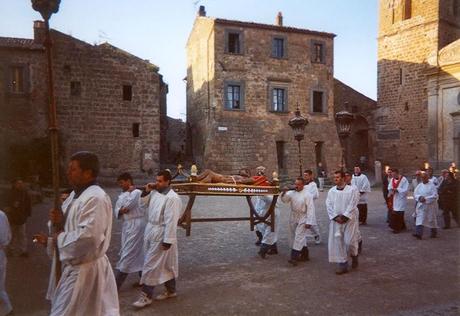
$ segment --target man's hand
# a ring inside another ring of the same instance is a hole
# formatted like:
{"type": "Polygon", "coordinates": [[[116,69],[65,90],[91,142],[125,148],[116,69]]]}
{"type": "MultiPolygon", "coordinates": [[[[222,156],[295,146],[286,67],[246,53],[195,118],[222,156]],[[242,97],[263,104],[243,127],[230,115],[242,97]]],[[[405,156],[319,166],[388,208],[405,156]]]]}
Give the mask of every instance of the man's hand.
{"type": "Polygon", "coordinates": [[[426,200],[424,196],[421,196],[419,199],[419,201],[423,203],[427,201],[426,200]]]}
{"type": "Polygon", "coordinates": [[[33,235],[33,242],[43,246],[46,247],[47,245],[48,239],[48,235],[45,234],[41,232],[40,233],[33,235]]]}
{"type": "Polygon", "coordinates": [[[340,224],[343,224],[343,221],[340,215],[339,215],[334,218],[332,219],[335,221],[340,224]]]}
{"type": "Polygon", "coordinates": [[[360,192],[360,195],[362,195],[366,192],[360,192]]]}
{"type": "Polygon", "coordinates": [[[308,229],[312,228],[311,227],[311,225],[307,224],[305,224],[305,228],[308,229]]]}
{"type": "Polygon", "coordinates": [[[119,210],[119,214],[123,215],[128,213],[129,211],[129,209],[124,207],[119,210]]]}
{"type": "Polygon", "coordinates": [[[155,188],[156,190],[156,183],[148,183],[145,187],[145,191],[148,192],[150,192],[154,190],[155,188]]]}
{"type": "Polygon", "coordinates": [[[163,251],[164,249],[165,251],[170,249],[171,245],[172,244],[165,243],[163,242],[161,247],[163,251]]]}
{"type": "Polygon", "coordinates": [[[64,219],[62,211],[58,209],[54,209],[54,208],[50,210],[49,215],[49,219],[53,225],[62,225],[64,219]]]}

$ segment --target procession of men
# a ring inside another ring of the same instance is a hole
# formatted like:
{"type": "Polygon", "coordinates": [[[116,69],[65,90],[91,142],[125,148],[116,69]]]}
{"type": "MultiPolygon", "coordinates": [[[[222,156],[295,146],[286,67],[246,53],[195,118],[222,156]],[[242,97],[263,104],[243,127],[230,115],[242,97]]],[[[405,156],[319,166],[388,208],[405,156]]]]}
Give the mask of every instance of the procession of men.
{"type": "MultiPolygon", "coordinates": [[[[179,275],[179,262],[177,224],[183,212],[182,201],[171,185],[172,177],[170,170],[160,170],[153,182],[137,188],[130,173],[122,173],[116,180],[121,191],[113,208],[109,196],[98,184],[99,158],[91,152],[77,152],[71,157],[67,171],[67,179],[72,188],[62,199],[62,210],[52,209],[49,216],[50,224],[61,228],[48,234],[35,234],[33,241],[46,247],[52,261],[48,297],[51,301],[51,315],[120,315],[118,293],[129,274],[135,274],[138,279],[134,285],[139,291],[138,299],[131,304],[136,309],[147,307],[155,300],[164,300],[177,297],[176,280],[179,275]],[[106,254],[111,244],[113,220],[121,222],[121,246],[117,263],[113,268],[106,254]],[[164,285],[164,291],[154,296],[154,289],[160,285],[164,285]]],[[[367,194],[371,191],[370,181],[357,165],[352,173],[340,169],[333,173],[334,184],[326,193],[325,206],[329,223],[327,248],[329,262],[336,265],[335,273],[340,276],[358,268],[363,239],[359,225],[366,225],[368,218],[367,194]]],[[[287,230],[289,234],[289,264],[295,267],[310,260],[309,243],[310,239],[317,245],[321,244],[317,214],[319,206],[314,204],[320,194],[312,170],[306,169],[302,176],[296,178],[293,185],[280,187],[280,195],[273,211],[276,224],[284,202],[289,208],[289,227],[276,227],[275,231],[269,224],[262,222],[256,225],[258,253],[262,259],[278,254],[279,231],[287,230]]],[[[440,179],[434,178],[428,170],[418,170],[416,174],[420,180],[413,189],[415,208],[411,214],[414,218],[415,229],[413,235],[419,240],[423,239],[425,229],[429,229],[431,238],[438,238],[438,199],[441,194],[446,230],[451,226],[450,215],[458,223],[458,211],[452,201],[458,194],[458,182],[451,171],[444,172],[440,179]]],[[[389,226],[394,234],[407,230],[405,216],[408,206],[409,181],[395,168],[388,168],[387,173],[386,202],[389,212],[389,226]]],[[[11,237],[7,217],[0,211],[0,223],[3,227],[0,236],[0,299],[2,303],[2,315],[7,315],[12,309],[5,287],[5,276],[6,258],[3,251],[11,237]]],[[[264,217],[270,210],[274,196],[263,195],[253,197],[254,208],[259,217],[264,217]]],[[[256,177],[259,184],[268,182],[264,165],[256,168],[256,177]]]]}

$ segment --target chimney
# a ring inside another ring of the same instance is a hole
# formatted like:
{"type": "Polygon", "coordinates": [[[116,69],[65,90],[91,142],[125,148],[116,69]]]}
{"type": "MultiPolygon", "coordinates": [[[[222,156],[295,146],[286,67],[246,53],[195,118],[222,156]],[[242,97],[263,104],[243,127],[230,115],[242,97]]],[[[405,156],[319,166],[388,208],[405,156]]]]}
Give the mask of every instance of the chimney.
{"type": "Polygon", "coordinates": [[[202,17],[206,17],[205,5],[204,7],[204,5],[200,5],[198,13],[198,16],[202,17]]]}
{"type": "Polygon", "coordinates": [[[279,26],[283,26],[283,19],[282,12],[278,12],[277,17],[276,15],[275,25],[279,26]]]}
{"type": "Polygon", "coordinates": [[[36,20],[33,25],[34,29],[34,42],[38,44],[43,44],[45,40],[46,34],[45,27],[45,23],[44,21],[36,20]]]}

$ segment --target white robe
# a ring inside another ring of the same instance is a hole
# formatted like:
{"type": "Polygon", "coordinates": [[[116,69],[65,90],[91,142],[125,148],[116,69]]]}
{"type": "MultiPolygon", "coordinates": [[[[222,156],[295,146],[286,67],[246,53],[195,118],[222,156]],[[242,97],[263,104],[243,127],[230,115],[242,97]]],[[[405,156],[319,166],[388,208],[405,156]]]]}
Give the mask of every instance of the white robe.
{"type": "Polygon", "coordinates": [[[142,275],[140,283],[150,286],[154,286],[178,277],[179,273],[178,264],[177,229],[177,224],[182,211],[182,203],[180,197],[171,188],[166,194],[160,193],[157,191],[153,191],[149,194],[141,199],[141,204],[146,210],[148,221],[144,235],[144,263],[142,271],[142,275]],[[172,245],[168,250],[162,250],[162,243],[167,243],[172,245]]]}
{"type": "Polygon", "coordinates": [[[438,206],[437,199],[438,201],[437,187],[431,182],[426,183],[428,184],[420,183],[417,187],[414,193],[414,197],[417,202],[415,214],[416,220],[416,225],[422,225],[426,227],[433,228],[438,228],[437,218],[438,206]],[[425,202],[421,202],[420,199],[422,196],[425,198],[425,202]]]}
{"type": "Polygon", "coordinates": [[[398,186],[395,191],[393,188],[392,183],[393,179],[390,179],[388,186],[389,196],[389,197],[393,195],[393,210],[397,212],[403,212],[406,210],[407,206],[407,196],[409,189],[409,184],[408,180],[404,177],[400,175],[401,179],[398,186]]]}
{"type": "Polygon", "coordinates": [[[358,245],[359,231],[357,203],[359,199],[359,191],[347,184],[343,190],[338,190],[336,186],[330,189],[327,196],[326,203],[327,212],[330,219],[329,232],[329,239],[328,246],[329,262],[338,263],[342,263],[347,262],[348,256],[349,254],[353,256],[358,255],[358,245]],[[333,220],[337,215],[343,215],[350,219],[344,224],[340,224],[333,220]]]}
{"type": "Polygon", "coordinates": [[[112,206],[109,196],[97,185],[91,185],[78,198],[74,199],[75,192],[72,192],[62,207],[66,219],[63,233],[59,234],[57,241],[62,269],[62,275],[55,292],[52,302],[51,316],[73,315],[90,315],[94,316],[103,315],[119,315],[119,306],[117,288],[112,268],[106,254],[110,243],[112,223],[112,206]]]}
{"type": "Polygon", "coordinates": [[[306,239],[309,230],[304,225],[315,225],[316,223],[315,209],[312,196],[307,191],[303,190],[299,192],[295,191],[289,191],[280,198],[285,203],[290,203],[290,207],[291,209],[289,223],[292,249],[299,251],[303,248],[307,246],[306,239]]]}
{"type": "MultiPolygon", "coordinates": [[[[272,233],[271,226],[264,223],[260,223],[256,225],[256,229],[262,234],[262,243],[269,245],[275,244],[278,240],[278,233],[280,225],[278,223],[280,211],[279,210],[279,198],[275,207],[275,231],[272,233]]],[[[254,208],[256,212],[260,217],[264,217],[267,213],[273,199],[273,196],[264,195],[266,196],[256,196],[254,200],[254,208]]]]}
{"type": "MultiPolygon", "coordinates": [[[[314,181],[311,181],[309,184],[305,185],[303,190],[307,191],[312,197],[314,201],[318,199],[319,195],[319,193],[317,185],[314,181]]],[[[320,235],[319,226],[317,222],[317,220],[316,223],[313,225],[312,226],[310,230],[311,234],[308,235],[311,235],[313,237],[320,235]]],[[[316,211],[316,206],[315,209],[316,211]]],[[[315,218],[316,219],[316,215],[315,218]]]]}
{"type": "MultiPolygon", "coordinates": [[[[351,184],[349,185],[353,190],[357,191],[355,193],[355,199],[354,203],[356,204],[356,208],[355,213],[359,215],[359,210],[357,207],[358,202],[360,197],[360,194],[358,189],[355,185],[351,184]]],[[[356,232],[358,243],[362,241],[362,235],[360,231],[359,224],[359,222],[356,229],[356,232]]]]}
{"type": "Polygon", "coordinates": [[[143,210],[140,206],[140,198],[142,191],[136,189],[131,192],[127,191],[120,194],[116,203],[114,210],[115,218],[122,218],[123,222],[122,226],[120,254],[119,262],[117,262],[116,269],[124,273],[132,273],[142,271],[144,258],[143,253],[143,244],[146,221],[143,210]],[[126,208],[130,211],[120,216],[119,212],[121,208],[126,208]]]}
{"type": "Polygon", "coordinates": [[[360,193],[360,198],[358,204],[367,204],[368,200],[368,196],[367,193],[371,192],[370,182],[369,181],[366,175],[362,174],[358,176],[357,176],[353,174],[352,179],[352,184],[356,186],[361,194],[360,193]]]}
{"type": "Polygon", "coordinates": [[[5,284],[6,278],[7,258],[4,251],[6,247],[11,241],[11,232],[8,220],[4,212],[0,210],[0,316],[3,316],[11,312],[12,308],[6,289],[5,284]]]}

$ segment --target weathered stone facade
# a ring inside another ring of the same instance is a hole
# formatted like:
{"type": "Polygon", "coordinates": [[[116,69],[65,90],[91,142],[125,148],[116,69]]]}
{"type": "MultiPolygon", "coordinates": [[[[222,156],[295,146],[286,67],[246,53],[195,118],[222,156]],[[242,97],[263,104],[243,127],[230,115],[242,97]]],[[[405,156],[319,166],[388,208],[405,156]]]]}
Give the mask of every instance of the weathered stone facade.
{"type": "Polygon", "coordinates": [[[188,147],[194,159],[201,168],[210,168],[223,173],[235,173],[242,167],[254,168],[259,165],[265,165],[270,172],[277,170],[283,175],[293,177],[298,175],[298,149],[288,122],[299,104],[301,113],[309,120],[302,146],[303,167],[315,169],[315,165],[321,161],[330,173],[339,166],[341,149],[334,122],[333,34],[282,26],[282,16],[278,16],[276,25],[242,22],[206,17],[203,10],[196,19],[187,44],[187,105],[188,147]]]}
{"type": "Polygon", "coordinates": [[[339,80],[334,79],[334,113],[345,110],[353,114],[354,118],[350,135],[341,146],[346,146],[346,151],[347,155],[346,160],[349,167],[353,165],[360,164],[364,169],[373,171],[375,158],[376,144],[375,126],[374,117],[377,106],[376,101],[362,94],[339,80]],[[361,164],[361,157],[365,157],[364,164],[361,164]]]}
{"type": "MultiPolygon", "coordinates": [[[[378,108],[376,112],[377,158],[387,164],[397,166],[407,171],[412,171],[430,159],[429,150],[430,142],[429,133],[427,80],[426,71],[429,67],[427,60],[429,56],[460,37],[460,5],[458,1],[452,0],[420,0],[416,1],[400,0],[380,0],[380,16],[378,42],[378,108]]],[[[430,161],[436,167],[440,167],[437,161],[430,161]]]]}
{"type": "MultiPolygon", "coordinates": [[[[139,177],[159,167],[160,135],[160,110],[164,101],[167,88],[158,72],[159,68],[152,64],[106,43],[98,45],[92,45],[51,29],[53,45],[52,57],[55,80],[55,90],[62,161],[63,166],[73,152],[81,150],[89,150],[98,154],[101,162],[101,175],[111,177],[123,171],[128,171],[139,177]]],[[[42,45],[44,36],[43,22],[36,21],[34,25],[34,40],[9,38],[0,38],[0,63],[4,79],[0,85],[0,107],[5,115],[1,115],[0,136],[2,140],[1,158],[8,163],[2,165],[2,175],[6,175],[9,167],[25,156],[27,151],[39,140],[47,147],[47,127],[48,103],[46,62],[44,50],[42,45]],[[22,86],[15,92],[17,84],[22,86]],[[15,146],[21,148],[14,152],[15,146]]],[[[46,161],[39,171],[35,162],[21,161],[32,166],[23,166],[22,175],[26,176],[38,172],[43,176],[50,172],[46,161]]]]}

